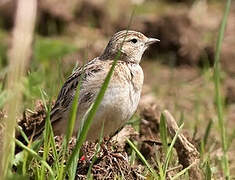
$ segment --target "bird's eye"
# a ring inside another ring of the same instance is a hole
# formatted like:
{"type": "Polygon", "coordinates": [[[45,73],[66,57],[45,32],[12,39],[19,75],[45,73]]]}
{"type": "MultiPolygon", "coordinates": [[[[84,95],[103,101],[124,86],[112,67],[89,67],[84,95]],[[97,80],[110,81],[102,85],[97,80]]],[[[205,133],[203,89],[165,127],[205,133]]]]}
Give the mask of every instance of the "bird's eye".
{"type": "Polygon", "coordinates": [[[134,39],[129,40],[133,43],[137,43],[137,39],[134,38],[134,39]]]}

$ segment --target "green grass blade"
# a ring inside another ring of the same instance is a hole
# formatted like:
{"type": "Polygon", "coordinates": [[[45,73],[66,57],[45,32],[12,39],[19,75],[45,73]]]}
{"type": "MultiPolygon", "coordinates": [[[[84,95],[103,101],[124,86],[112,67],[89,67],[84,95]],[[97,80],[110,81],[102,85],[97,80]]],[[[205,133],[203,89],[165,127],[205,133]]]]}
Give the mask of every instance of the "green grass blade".
{"type": "Polygon", "coordinates": [[[209,134],[210,134],[213,123],[213,120],[210,120],[207,126],[204,134],[203,139],[204,146],[206,146],[208,140],[209,134]]]}
{"type": "Polygon", "coordinates": [[[69,121],[67,127],[66,136],[65,141],[66,139],[66,148],[67,148],[70,137],[71,138],[73,131],[76,119],[78,106],[78,101],[80,93],[81,85],[83,77],[84,75],[83,70],[82,68],[82,73],[79,79],[78,86],[77,84],[76,92],[74,97],[72,106],[70,114],[69,121]]]}
{"type": "Polygon", "coordinates": [[[46,103],[46,97],[44,96],[47,96],[46,92],[44,91],[40,88],[41,97],[42,99],[45,110],[47,113],[49,111],[46,103]]]}
{"type": "Polygon", "coordinates": [[[51,121],[50,120],[48,124],[49,126],[49,130],[51,134],[49,138],[50,138],[50,146],[52,150],[52,153],[54,160],[53,166],[54,165],[57,173],[59,170],[59,157],[58,155],[55,141],[54,136],[53,130],[51,125],[51,121]]]}
{"type": "Polygon", "coordinates": [[[28,137],[27,136],[24,132],[20,126],[15,127],[17,128],[17,131],[19,131],[22,137],[23,137],[27,144],[29,143],[28,137]]]}
{"type": "MultiPolygon", "coordinates": [[[[17,167],[20,163],[21,162],[23,162],[24,156],[24,152],[22,151],[16,154],[14,159],[13,161],[13,165],[17,167]]],[[[33,142],[32,143],[30,146],[31,149],[36,152],[38,151],[43,141],[42,139],[38,140],[37,140],[33,142]]]]}
{"type": "Polygon", "coordinates": [[[97,159],[97,154],[98,154],[100,150],[100,146],[103,138],[104,124],[104,122],[103,122],[100,135],[98,143],[96,149],[95,153],[92,159],[92,161],[89,167],[87,175],[87,179],[92,179],[91,168],[92,170],[93,165],[97,159]]]}
{"type": "Polygon", "coordinates": [[[215,97],[216,105],[217,109],[218,123],[220,130],[222,145],[223,152],[223,156],[222,161],[224,169],[224,174],[226,178],[226,179],[230,179],[230,174],[228,158],[227,151],[227,139],[225,125],[224,121],[223,106],[224,103],[223,100],[221,93],[221,86],[220,77],[221,79],[220,72],[220,55],[222,44],[223,39],[229,13],[231,4],[231,0],[227,0],[227,1],[223,18],[221,24],[217,41],[216,46],[215,60],[214,69],[214,79],[215,93],[215,97]]]}
{"type": "Polygon", "coordinates": [[[180,113],[180,118],[178,123],[179,127],[183,122],[184,124],[184,112],[182,110],[180,113]]]}
{"type": "MultiPolygon", "coordinates": [[[[140,117],[136,117],[134,116],[128,124],[131,124],[132,126],[135,130],[135,131],[139,133],[140,129],[140,122],[141,118],[140,117]]],[[[136,152],[133,150],[132,149],[130,160],[130,164],[133,165],[135,164],[136,156],[136,152]]],[[[133,141],[133,143],[137,148],[138,146],[138,141],[133,141]]]]}
{"type": "Polygon", "coordinates": [[[170,179],[173,180],[177,179],[184,174],[194,165],[196,164],[194,163],[192,163],[192,164],[185,168],[174,176],[174,177],[170,179]]]}
{"type": "Polygon", "coordinates": [[[156,151],[156,156],[155,154],[156,158],[155,156],[156,160],[158,169],[159,179],[160,180],[161,180],[165,179],[163,169],[163,164],[162,164],[160,159],[161,155],[160,152],[156,151]]]}
{"type": "Polygon", "coordinates": [[[166,154],[168,146],[167,139],[167,132],[166,123],[166,119],[164,115],[162,113],[160,119],[160,124],[159,129],[160,127],[160,136],[163,146],[164,151],[166,154]]]}
{"type": "MultiPolygon", "coordinates": [[[[96,98],[96,99],[90,108],[87,115],[84,118],[83,123],[81,127],[81,131],[79,131],[77,140],[73,151],[67,162],[66,166],[66,170],[67,172],[70,168],[72,164],[77,164],[78,155],[81,147],[86,138],[88,131],[94,118],[99,106],[100,105],[111,78],[114,71],[114,69],[121,54],[120,53],[120,49],[118,53],[116,56],[108,73],[104,81],[96,98]]],[[[130,22],[132,21],[133,13],[132,14],[130,21],[130,22]]],[[[125,37],[124,39],[121,46],[122,49],[123,42],[125,41],[125,37]]],[[[128,29],[130,24],[129,22],[127,30],[128,29]]]]}
{"type": "MultiPolygon", "coordinates": [[[[57,152],[56,145],[54,137],[54,135],[50,119],[50,114],[51,100],[49,100],[49,107],[45,108],[48,109],[47,115],[46,119],[45,128],[47,132],[45,133],[49,136],[44,136],[44,142],[48,142],[48,148],[51,148],[52,150],[52,154],[54,159],[53,166],[55,166],[56,172],[60,171],[59,170],[59,157],[57,152]],[[49,140],[46,140],[47,139],[49,140]]],[[[46,105],[45,102],[44,105],[46,105]]]]}
{"type": "Polygon", "coordinates": [[[205,150],[207,143],[209,135],[210,134],[213,123],[213,120],[210,120],[206,128],[203,138],[200,143],[200,153],[201,159],[203,159],[205,152],[205,150]]]}
{"type": "Polygon", "coordinates": [[[36,152],[26,146],[21,142],[19,140],[15,139],[15,143],[19,146],[25,150],[35,158],[41,162],[41,164],[43,164],[48,170],[51,176],[54,177],[54,174],[51,168],[47,163],[47,162],[43,160],[43,158],[39,156],[36,152]]]}
{"type": "Polygon", "coordinates": [[[208,160],[206,163],[206,167],[205,180],[211,180],[212,176],[212,173],[210,165],[210,161],[208,160]]]}
{"type": "MultiPolygon", "coordinates": [[[[84,74],[82,68],[82,73],[79,79],[79,80],[76,91],[73,101],[72,106],[70,113],[69,119],[67,127],[65,139],[63,143],[62,156],[61,167],[60,174],[60,178],[58,179],[64,179],[65,176],[64,171],[64,161],[63,163],[65,156],[66,152],[67,152],[69,140],[71,138],[74,128],[76,120],[77,114],[78,105],[78,101],[80,93],[81,85],[84,74]]],[[[74,179],[76,174],[76,168],[70,168],[68,172],[69,174],[69,179],[74,179]]]]}
{"type": "Polygon", "coordinates": [[[22,172],[23,176],[27,175],[26,174],[26,169],[28,156],[28,152],[26,151],[22,152],[24,153],[24,157],[23,155],[24,159],[23,161],[22,172]]]}
{"type": "Polygon", "coordinates": [[[120,52],[119,52],[116,57],[112,64],[112,65],[104,81],[94,103],[91,106],[88,111],[87,116],[85,114],[83,121],[82,119],[82,123],[80,131],[79,131],[75,147],[66,165],[66,171],[68,171],[68,170],[72,164],[76,164],[78,163],[74,161],[77,161],[79,152],[82,145],[86,138],[89,128],[90,127],[93,120],[100,104],[104,96],[105,92],[107,88],[112,75],[118,59],[120,56],[120,52]]]}
{"type": "Polygon", "coordinates": [[[172,141],[170,146],[167,151],[166,157],[163,169],[163,170],[166,178],[166,174],[170,159],[173,149],[174,143],[175,145],[176,139],[177,139],[180,132],[184,125],[184,122],[179,128],[176,133],[172,141]]]}
{"type": "Polygon", "coordinates": [[[158,179],[158,175],[157,174],[153,168],[151,166],[140,152],[135,146],[128,138],[127,141],[127,142],[130,146],[136,153],[140,160],[146,165],[148,169],[151,173],[153,175],[154,179],[158,179]]]}
{"type": "MultiPolygon", "coordinates": [[[[44,107],[47,115],[45,121],[45,128],[43,132],[43,140],[44,144],[43,153],[43,160],[46,161],[49,155],[50,150],[52,149],[52,153],[55,160],[53,164],[55,166],[57,173],[59,168],[58,157],[55,145],[54,135],[51,124],[50,117],[51,100],[49,100],[49,106],[47,106],[46,100],[47,94],[41,89],[40,89],[42,101],[43,101],[44,107]]],[[[40,179],[45,179],[45,168],[43,164],[39,170],[40,174],[40,179]]]]}
{"type": "Polygon", "coordinates": [[[107,88],[116,64],[117,63],[117,59],[115,59],[108,73],[100,90],[95,101],[91,107],[90,110],[87,115],[83,121],[84,123],[82,128],[79,134],[79,138],[78,138],[74,149],[71,156],[70,157],[67,164],[66,165],[66,172],[70,167],[71,165],[73,160],[78,153],[82,145],[86,138],[89,128],[91,125],[92,121],[94,118],[96,112],[103,98],[105,92],[107,88]]]}
{"type": "MultiPolygon", "coordinates": [[[[50,149],[50,138],[52,133],[49,126],[50,120],[50,111],[47,111],[47,116],[45,122],[46,120],[45,125],[45,129],[43,133],[44,146],[43,147],[43,160],[46,161],[48,157],[50,149]]],[[[41,169],[40,167],[41,173],[41,178],[44,179],[45,179],[45,173],[44,166],[43,163],[41,169]]]]}

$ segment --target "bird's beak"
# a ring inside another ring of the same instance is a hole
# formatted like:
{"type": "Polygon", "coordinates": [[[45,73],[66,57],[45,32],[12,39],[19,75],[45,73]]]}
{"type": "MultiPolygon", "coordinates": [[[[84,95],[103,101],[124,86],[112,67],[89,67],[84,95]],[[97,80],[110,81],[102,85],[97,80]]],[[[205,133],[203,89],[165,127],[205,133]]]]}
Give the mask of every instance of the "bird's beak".
{"type": "Polygon", "coordinates": [[[160,41],[159,39],[153,38],[148,38],[147,43],[146,41],[145,45],[148,46],[152,44],[160,41]]]}

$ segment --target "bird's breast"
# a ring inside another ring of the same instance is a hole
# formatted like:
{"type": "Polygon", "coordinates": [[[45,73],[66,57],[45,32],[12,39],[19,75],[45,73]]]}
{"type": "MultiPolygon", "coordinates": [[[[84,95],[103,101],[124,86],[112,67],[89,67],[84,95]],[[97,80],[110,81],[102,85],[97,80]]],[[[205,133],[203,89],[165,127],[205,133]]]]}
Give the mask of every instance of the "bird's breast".
{"type": "Polygon", "coordinates": [[[124,66],[117,64],[119,65],[115,67],[115,69],[114,73],[107,90],[101,106],[108,108],[107,113],[112,114],[116,117],[122,122],[127,120],[133,115],[137,108],[139,101],[143,83],[143,79],[144,79],[142,68],[137,64],[124,65],[124,66]]]}

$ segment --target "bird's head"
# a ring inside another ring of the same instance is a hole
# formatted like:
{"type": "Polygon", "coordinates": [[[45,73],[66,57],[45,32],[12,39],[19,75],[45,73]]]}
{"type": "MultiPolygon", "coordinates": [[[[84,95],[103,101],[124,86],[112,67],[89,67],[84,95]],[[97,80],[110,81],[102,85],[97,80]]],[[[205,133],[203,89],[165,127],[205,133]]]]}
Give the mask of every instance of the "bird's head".
{"type": "Polygon", "coordinates": [[[110,40],[102,56],[100,56],[104,58],[102,59],[107,59],[114,58],[118,56],[118,52],[120,52],[120,56],[119,59],[122,60],[134,63],[139,63],[145,50],[152,44],[156,42],[161,41],[160,40],[153,38],[149,38],[139,32],[127,30],[123,30],[114,34],[110,40]]]}

